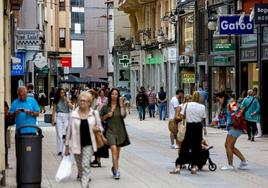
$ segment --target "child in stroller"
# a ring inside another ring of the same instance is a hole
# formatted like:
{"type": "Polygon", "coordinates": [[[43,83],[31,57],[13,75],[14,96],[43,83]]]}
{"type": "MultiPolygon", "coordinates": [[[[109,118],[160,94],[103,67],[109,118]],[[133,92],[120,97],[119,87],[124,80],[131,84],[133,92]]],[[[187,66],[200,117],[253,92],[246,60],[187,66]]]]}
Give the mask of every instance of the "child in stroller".
{"type": "MultiPolygon", "coordinates": [[[[200,171],[202,169],[205,164],[206,166],[207,160],[209,164],[209,166],[208,167],[210,171],[215,171],[217,169],[217,165],[211,161],[209,150],[213,148],[213,146],[209,146],[207,139],[204,139],[204,137],[201,143],[202,148],[201,151],[200,161],[198,165],[197,165],[200,171]]],[[[179,165],[177,161],[178,159],[176,161],[176,166],[175,170],[171,171],[170,174],[175,174],[179,173],[180,166],[179,165]]],[[[192,167],[191,160],[191,159],[189,159],[188,164],[188,168],[190,171],[192,167]]],[[[190,150],[189,152],[191,152],[190,150]]]]}

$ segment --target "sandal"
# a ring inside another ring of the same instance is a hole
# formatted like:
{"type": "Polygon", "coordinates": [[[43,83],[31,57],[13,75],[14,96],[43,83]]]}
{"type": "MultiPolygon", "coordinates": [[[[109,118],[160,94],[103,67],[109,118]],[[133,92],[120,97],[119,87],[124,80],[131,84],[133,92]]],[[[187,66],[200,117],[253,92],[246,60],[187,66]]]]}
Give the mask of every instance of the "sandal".
{"type": "Polygon", "coordinates": [[[171,174],[180,174],[180,168],[175,168],[173,171],[169,172],[171,174]]]}
{"type": "Polygon", "coordinates": [[[192,167],[191,172],[191,174],[196,174],[197,172],[197,167],[192,167]]]}

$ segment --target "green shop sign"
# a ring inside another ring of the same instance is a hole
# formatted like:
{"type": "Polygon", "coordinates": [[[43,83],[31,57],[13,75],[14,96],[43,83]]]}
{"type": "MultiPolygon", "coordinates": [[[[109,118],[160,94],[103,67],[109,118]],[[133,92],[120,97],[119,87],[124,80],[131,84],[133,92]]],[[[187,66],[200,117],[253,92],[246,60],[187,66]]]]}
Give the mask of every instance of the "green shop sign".
{"type": "Polygon", "coordinates": [[[220,64],[224,63],[224,64],[229,62],[229,58],[224,56],[217,56],[219,57],[214,57],[213,60],[214,64],[220,64]]]}
{"type": "Polygon", "coordinates": [[[235,45],[231,43],[224,43],[226,44],[222,43],[218,43],[214,44],[214,52],[218,52],[229,51],[234,51],[235,49],[235,45]]]}
{"type": "Polygon", "coordinates": [[[147,54],[145,61],[146,64],[162,64],[163,62],[163,58],[162,54],[158,53],[157,54],[153,54],[153,58],[151,54],[147,54]]]}
{"type": "Polygon", "coordinates": [[[47,65],[42,68],[41,69],[35,66],[35,73],[42,74],[42,75],[47,74],[48,74],[48,66],[47,65]]]}

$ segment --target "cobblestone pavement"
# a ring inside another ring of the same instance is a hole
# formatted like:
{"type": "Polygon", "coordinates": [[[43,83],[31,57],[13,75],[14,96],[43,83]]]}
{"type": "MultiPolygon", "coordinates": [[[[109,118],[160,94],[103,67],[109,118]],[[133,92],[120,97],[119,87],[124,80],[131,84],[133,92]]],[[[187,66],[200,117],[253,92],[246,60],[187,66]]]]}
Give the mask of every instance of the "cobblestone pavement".
{"type": "MultiPolygon", "coordinates": [[[[127,129],[131,140],[131,145],[122,149],[120,163],[121,178],[119,181],[113,180],[110,172],[111,166],[111,158],[102,160],[102,168],[94,168],[92,171],[92,181],[90,187],[107,188],[115,187],[122,188],[156,188],[177,187],[190,188],[194,187],[199,188],[220,187],[236,188],[241,187],[255,188],[268,187],[268,137],[257,138],[255,142],[248,141],[246,135],[241,136],[238,141],[237,145],[245,155],[250,164],[246,170],[222,171],[219,169],[227,162],[225,154],[224,144],[226,131],[213,128],[208,128],[208,139],[210,144],[214,146],[210,153],[212,161],[216,163],[219,168],[214,172],[209,171],[206,165],[201,172],[199,170],[197,175],[191,175],[188,170],[183,170],[180,175],[170,175],[169,172],[173,169],[175,160],[178,152],[170,147],[169,135],[167,125],[168,121],[159,121],[158,119],[146,118],[145,121],[140,121],[135,111],[126,118],[127,129]]],[[[55,180],[55,175],[60,162],[61,158],[56,155],[56,143],[55,128],[43,122],[43,115],[39,119],[39,124],[42,128],[44,133],[43,148],[42,187],[47,188],[65,188],[80,187],[79,182],[76,181],[76,166],[73,167],[74,171],[70,181],[63,183],[57,183],[55,180]]],[[[12,168],[7,170],[7,187],[16,187],[16,167],[14,147],[14,138],[9,153],[9,161],[12,168]]],[[[235,166],[239,166],[239,161],[235,157],[235,166]]]]}

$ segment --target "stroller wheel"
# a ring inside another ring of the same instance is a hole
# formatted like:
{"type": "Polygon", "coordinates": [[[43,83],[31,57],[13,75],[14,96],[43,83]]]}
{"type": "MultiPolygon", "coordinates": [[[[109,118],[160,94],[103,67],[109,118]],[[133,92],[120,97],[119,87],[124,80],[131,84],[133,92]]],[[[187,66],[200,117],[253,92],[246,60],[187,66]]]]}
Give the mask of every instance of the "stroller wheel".
{"type": "Polygon", "coordinates": [[[194,165],[190,164],[188,166],[188,170],[191,171],[193,166],[194,165]]]}
{"type": "Polygon", "coordinates": [[[215,171],[217,169],[217,165],[215,163],[211,163],[211,165],[210,163],[208,167],[210,171],[215,171]]]}
{"type": "Polygon", "coordinates": [[[201,170],[202,170],[203,166],[202,165],[198,165],[198,169],[201,170]]]}

